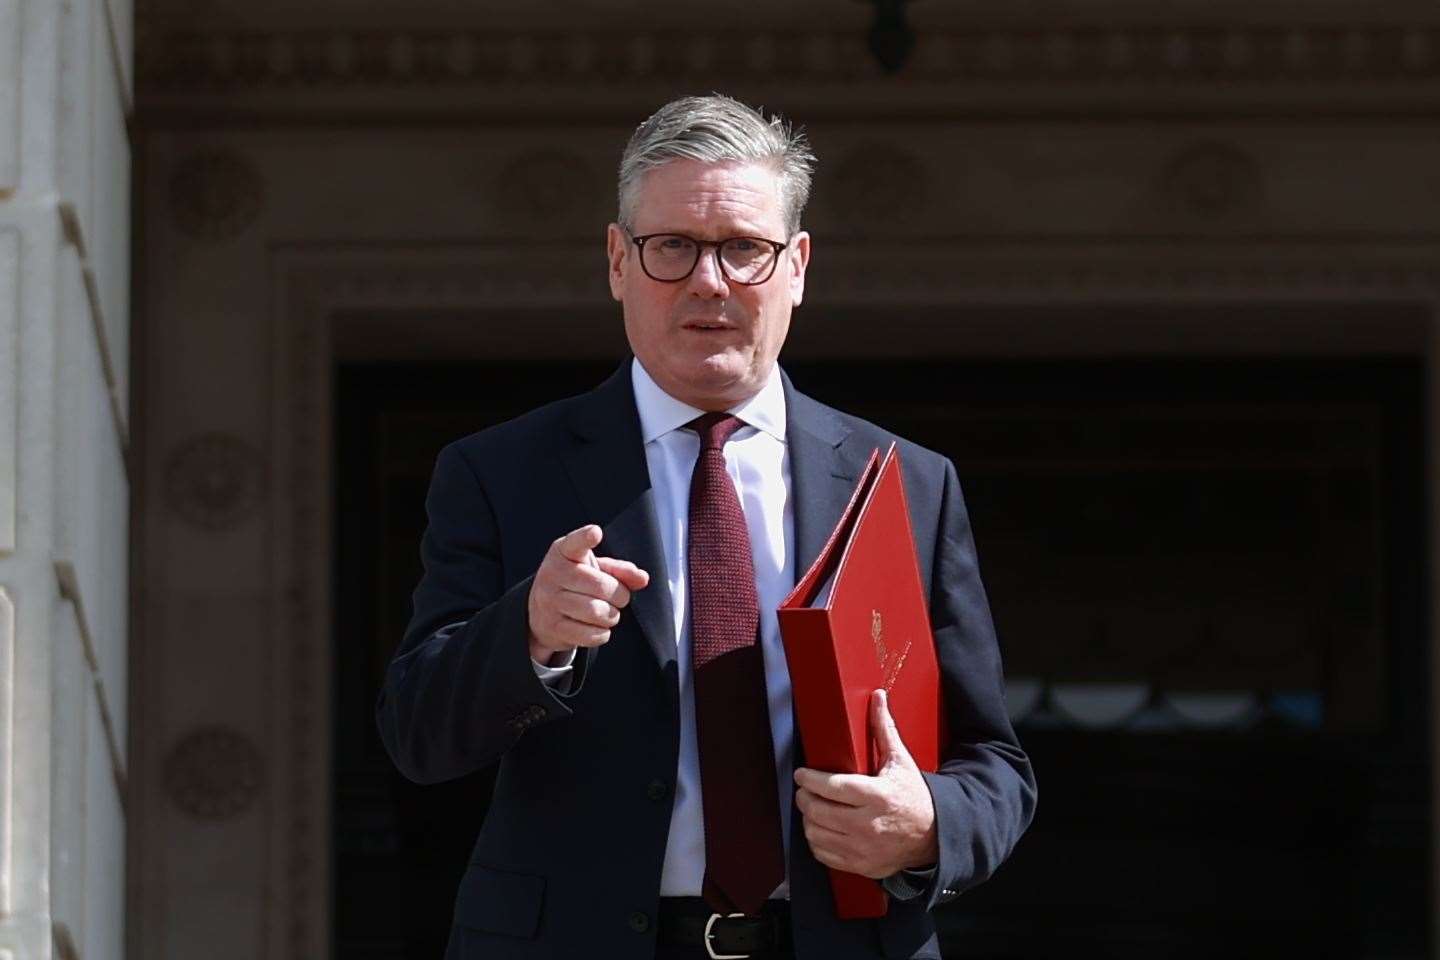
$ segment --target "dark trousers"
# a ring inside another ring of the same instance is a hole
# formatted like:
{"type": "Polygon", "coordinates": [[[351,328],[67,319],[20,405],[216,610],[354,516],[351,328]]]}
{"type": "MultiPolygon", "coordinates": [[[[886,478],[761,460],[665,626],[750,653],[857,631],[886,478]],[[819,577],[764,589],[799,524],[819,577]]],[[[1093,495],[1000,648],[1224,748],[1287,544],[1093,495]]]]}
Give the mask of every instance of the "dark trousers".
{"type": "MultiPolygon", "coordinates": [[[[682,947],[663,945],[656,946],[655,960],[709,960],[708,954],[703,947],[682,947]]],[[[765,955],[765,960],[794,960],[794,954],[788,951],[783,953],[770,953],[765,955]]]]}

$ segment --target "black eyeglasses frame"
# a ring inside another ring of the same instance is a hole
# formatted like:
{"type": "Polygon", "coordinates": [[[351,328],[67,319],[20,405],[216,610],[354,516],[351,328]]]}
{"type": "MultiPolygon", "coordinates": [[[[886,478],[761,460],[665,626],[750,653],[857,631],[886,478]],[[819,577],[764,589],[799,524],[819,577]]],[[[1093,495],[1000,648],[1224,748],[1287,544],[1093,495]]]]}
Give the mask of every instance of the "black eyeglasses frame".
{"type": "Polygon", "coordinates": [[[672,230],[637,236],[624,227],[626,233],[638,249],[641,268],[647,277],[660,283],[678,283],[687,280],[693,273],[707,247],[713,247],[717,266],[722,275],[728,282],[746,286],[756,286],[764,284],[773,278],[780,259],[780,253],[789,247],[788,243],[755,236],[739,235],[718,240],[702,240],[672,230]],[[670,279],[655,277],[645,264],[644,247],[646,242],[657,237],[681,237],[695,244],[695,256],[690,268],[681,277],[670,279]],[[762,279],[750,281],[740,280],[730,276],[720,255],[721,246],[735,240],[749,240],[770,245],[775,249],[769,272],[762,279]]]}

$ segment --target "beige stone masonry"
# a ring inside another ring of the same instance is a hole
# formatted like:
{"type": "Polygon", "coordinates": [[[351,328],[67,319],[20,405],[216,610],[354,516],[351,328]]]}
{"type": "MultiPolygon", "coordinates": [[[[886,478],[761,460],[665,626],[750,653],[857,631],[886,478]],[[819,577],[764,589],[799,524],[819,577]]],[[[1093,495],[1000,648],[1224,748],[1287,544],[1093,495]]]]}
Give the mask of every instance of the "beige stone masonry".
{"type": "Polygon", "coordinates": [[[0,226],[0,557],[15,550],[16,467],[19,453],[17,436],[19,397],[18,341],[20,298],[20,236],[14,229],[0,226]]]}
{"type": "Polygon", "coordinates": [[[20,155],[19,135],[20,129],[19,105],[20,101],[20,0],[0,0],[0,199],[14,191],[19,177],[20,155]]]}
{"type": "Polygon", "coordinates": [[[0,959],[119,960],[125,952],[126,771],[129,607],[128,353],[129,349],[130,141],[129,4],[123,0],[0,0],[0,959]]]}
{"type": "Polygon", "coordinates": [[[0,917],[10,914],[12,907],[11,890],[13,878],[13,843],[14,729],[14,671],[15,613],[13,603],[6,589],[0,586],[0,917]]]}

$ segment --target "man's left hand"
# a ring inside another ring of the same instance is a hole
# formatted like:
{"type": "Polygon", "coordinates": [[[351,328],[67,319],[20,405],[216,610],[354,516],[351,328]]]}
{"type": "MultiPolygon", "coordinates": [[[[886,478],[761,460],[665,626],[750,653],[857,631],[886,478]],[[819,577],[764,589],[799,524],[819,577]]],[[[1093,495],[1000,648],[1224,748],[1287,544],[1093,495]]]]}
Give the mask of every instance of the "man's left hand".
{"type": "Polygon", "coordinates": [[[828,773],[806,768],[795,770],[796,800],[804,819],[805,834],[816,859],[827,866],[881,880],[905,868],[925,868],[936,863],[938,851],[933,800],[920,771],[905,746],[889,712],[885,691],[876,689],[870,697],[870,732],[877,745],[880,768],[876,775],[828,773]]]}

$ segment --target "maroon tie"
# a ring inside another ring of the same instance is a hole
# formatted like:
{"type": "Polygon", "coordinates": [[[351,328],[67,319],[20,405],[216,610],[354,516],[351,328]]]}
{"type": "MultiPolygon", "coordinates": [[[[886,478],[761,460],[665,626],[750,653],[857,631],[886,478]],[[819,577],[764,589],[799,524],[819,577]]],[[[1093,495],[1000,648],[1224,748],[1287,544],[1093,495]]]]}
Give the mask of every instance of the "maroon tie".
{"type": "Polygon", "coordinates": [[[686,425],[700,435],[701,450],[692,475],[688,527],[688,586],[695,707],[704,820],[706,862],[703,895],[716,912],[758,914],[766,898],[784,879],[784,858],[779,816],[776,773],[758,623],[758,606],[751,549],[744,514],[725,466],[723,444],[743,424],[736,416],[712,412],[686,425]]]}

